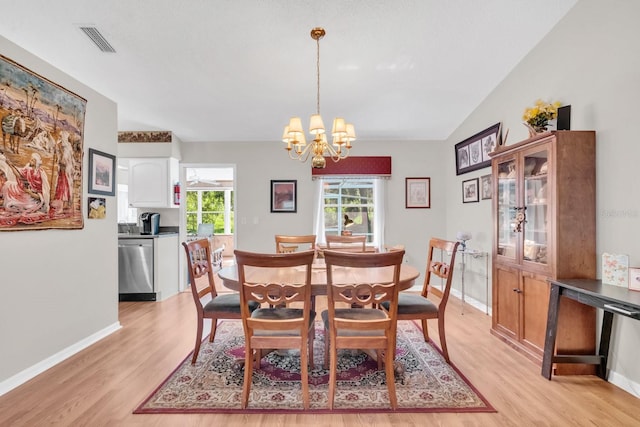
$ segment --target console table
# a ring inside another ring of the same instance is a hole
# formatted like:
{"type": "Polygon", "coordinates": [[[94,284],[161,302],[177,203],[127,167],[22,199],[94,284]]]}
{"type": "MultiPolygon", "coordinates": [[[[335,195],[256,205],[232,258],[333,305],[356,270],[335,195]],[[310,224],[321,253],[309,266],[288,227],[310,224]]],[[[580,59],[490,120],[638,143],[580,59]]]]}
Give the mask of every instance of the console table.
{"type": "Polygon", "coordinates": [[[489,314],[488,291],[489,293],[488,280],[488,253],[466,248],[468,249],[460,249],[456,252],[461,255],[461,302],[462,300],[461,309],[462,310],[461,314],[464,314],[465,298],[465,273],[466,269],[467,261],[466,257],[469,256],[473,258],[484,258],[485,263],[484,268],[485,290],[485,310],[486,314],[489,314]]]}
{"type": "Polygon", "coordinates": [[[597,375],[607,381],[607,363],[611,334],[613,315],[616,314],[640,320],[640,292],[632,291],[624,287],[602,284],[601,280],[583,279],[559,279],[550,281],[551,285],[542,368],[541,375],[551,380],[553,363],[576,363],[597,365],[597,375]],[[598,355],[554,355],[556,334],[558,323],[558,313],[561,295],[584,304],[604,310],[598,355]]]}

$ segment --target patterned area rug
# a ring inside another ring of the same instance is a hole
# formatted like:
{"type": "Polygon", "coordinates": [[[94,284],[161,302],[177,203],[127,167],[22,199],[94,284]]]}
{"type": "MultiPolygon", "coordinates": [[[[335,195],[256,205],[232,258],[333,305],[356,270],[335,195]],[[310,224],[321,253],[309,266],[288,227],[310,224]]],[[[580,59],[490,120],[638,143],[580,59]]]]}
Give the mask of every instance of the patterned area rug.
{"type": "MultiPolygon", "coordinates": [[[[261,367],[254,372],[248,409],[239,408],[243,381],[243,368],[238,365],[237,360],[244,357],[244,337],[241,321],[223,321],[218,327],[215,342],[204,341],[196,365],[190,365],[191,354],[178,367],[133,413],[318,413],[391,412],[384,372],[377,370],[377,363],[360,351],[339,351],[338,381],[333,412],[327,409],[328,370],[323,369],[324,335],[321,324],[317,323],[314,350],[315,367],[309,374],[311,410],[303,411],[299,367],[299,356],[293,352],[273,352],[262,359],[261,367]]],[[[425,343],[420,329],[413,321],[400,321],[398,325],[397,360],[402,368],[396,376],[396,383],[399,412],[496,412],[493,408],[454,366],[447,364],[433,342],[425,343]]]]}

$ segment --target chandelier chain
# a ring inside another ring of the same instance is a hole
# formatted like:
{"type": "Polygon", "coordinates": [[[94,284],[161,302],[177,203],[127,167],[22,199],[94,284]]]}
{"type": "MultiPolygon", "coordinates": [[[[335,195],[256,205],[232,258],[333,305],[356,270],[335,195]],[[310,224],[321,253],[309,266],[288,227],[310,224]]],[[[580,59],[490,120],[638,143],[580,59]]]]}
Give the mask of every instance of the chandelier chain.
{"type": "Polygon", "coordinates": [[[320,112],[320,47],[319,38],[316,39],[317,47],[317,99],[317,113],[319,116],[320,112]]]}

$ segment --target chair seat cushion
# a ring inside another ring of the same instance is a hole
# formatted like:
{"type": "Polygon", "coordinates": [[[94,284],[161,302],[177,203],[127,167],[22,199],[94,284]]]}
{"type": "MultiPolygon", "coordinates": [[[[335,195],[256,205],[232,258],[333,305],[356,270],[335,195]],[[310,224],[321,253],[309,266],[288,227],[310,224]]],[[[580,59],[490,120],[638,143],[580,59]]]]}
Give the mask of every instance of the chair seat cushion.
{"type": "MultiPolygon", "coordinates": [[[[232,293],[228,294],[222,294],[218,295],[206,304],[203,308],[205,313],[214,313],[218,312],[235,313],[240,315],[240,297],[239,293],[232,293]]],[[[257,309],[260,305],[255,301],[249,301],[249,307],[252,312],[257,309]]]]}
{"type": "MultiPolygon", "coordinates": [[[[336,318],[340,318],[352,320],[381,320],[389,318],[384,311],[376,309],[358,308],[346,308],[344,309],[336,309],[335,314],[336,318]]],[[[364,330],[342,329],[338,329],[337,334],[340,336],[376,335],[384,336],[384,330],[364,330]]],[[[329,330],[328,310],[324,310],[321,315],[325,330],[329,330]]]]}
{"type": "MultiPolygon", "coordinates": [[[[303,309],[298,308],[276,307],[274,308],[260,308],[252,312],[251,317],[256,319],[267,320],[283,320],[294,319],[303,317],[303,309]]],[[[295,329],[291,330],[254,330],[254,335],[258,335],[263,336],[267,335],[282,336],[295,336],[299,335],[299,330],[295,329]]],[[[311,328],[315,320],[316,314],[312,309],[310,312],[309,325],[309,329],[311,328]]]]}
{"type": "MultiPolygon", "coordinates": [[[[428,299],[420,295],[402,292],[398,297],[398,315],[425,314],[436,314],[438,311],[438,306],[436,305],[428,299]]],[[[387,301],[382,303],[382,304],[387,310],[389,305],[387,301]]]]}

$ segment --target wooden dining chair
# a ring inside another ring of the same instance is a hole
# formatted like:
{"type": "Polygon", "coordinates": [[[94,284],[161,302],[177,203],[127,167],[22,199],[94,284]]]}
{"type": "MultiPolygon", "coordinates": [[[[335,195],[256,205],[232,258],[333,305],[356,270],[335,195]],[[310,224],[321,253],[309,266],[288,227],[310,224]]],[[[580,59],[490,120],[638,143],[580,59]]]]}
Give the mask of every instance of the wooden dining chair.
{"type": "MultiPolygon", "coordinates": [[[[204,319],[211,319],[211,328],[209,336],[209,343],[214,341],[218,319],[241,319],[240,298],[239,293],[217,294],[214,278],[214,271],[217,267],[212,262],[213,257],[209,239],[205,238],[182,243],[186,251],[188,271],[190,286],[197,313],[197,324],[196,341],[191,363],[195,364],[201,347],[204,319]]],[[[253,302],[248,305],[247,310],[252,311],[258,308],[258,303],[253,302]]]]}
{"type": "Polygon", "coordinates": [[[315,250],[316,239],[316,235],[275,235],[276,253],[287,253],[296,252],[300,250],[307,250],[311,249],[315,250]]]}
{"type": "Polygon", "coordinates": [[[395,388],[394,365],[397,323],[397,306],[400,271],[405,251],[397,251],[385,253],[354,253],[326,250],[324,254],[327,271],[327,285],[328,309],[321,313],[325,329],[325,369],[328,359],[330,363],[328,407],[333,410],[337,379],[337,358],[339,349],[367,349],[376,351],[378,366],[380,370],[384,354],[384,364],[390,403],[393,409],[398,408],[395,388]],[[371,280],[365,283],[351,283],[341,267],[368,270],[367,275],[371,280]],[[382,302],[387,302],[386,308],[379,307],[382,302]],[[345,305],[353,307],[344,309],[345,305]]]}
{"type": "Polygon", "coordinates": [[[242,408],[247,408],[252,379],[254,359],[259,365],[263,350],[286,349],[297,349],[300,353],[301,384],[304,408],[309,409],[308,365],[313,363],[313,333],[315,313],[311,308],[311,272],[315,251],[311,250],[287,254],[261,254],[235,250],[242,308],[242,318],[245,335],[245,371],[242,398],[242,408]],[[283,279],[274,283],[273,274],[266,274],[265,270],[278,270],[278,276],[283,279]],[[256,302],[264,306],[254,311],[248,309],[249,302],[256,302]],[[294,308],[285,306],[294,302],[302,303],[302,308],[294,308]]]}
{"type": "Polygon", "coordinates": [[[362,235],[354,236],[344,236],[340,235],[326,234],[325,236],[327,249],[337,250],[351,252],[365,252],[366,248],[366,236],[362,235]]]}
{"type": "Polygon", "coordinates": [[[440,342],[445,361],[450,363],[445,334],[445,309],[449,298],[451,287],[456,255],[459,243],[436,238],[432,238],[429,243],[427,266],[421,295],[408,292],[401,292],[398,299],[398,320],[421,320],[422,328],[425,341],[429,342],[427,319],[437,319],[440,342]],[[442,296],[438,305],[427,298],[432,277],[444,279],[442,296]],[[434,259],[434,252],[437,256],[438,260],[434,259]]]}

